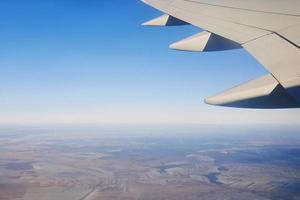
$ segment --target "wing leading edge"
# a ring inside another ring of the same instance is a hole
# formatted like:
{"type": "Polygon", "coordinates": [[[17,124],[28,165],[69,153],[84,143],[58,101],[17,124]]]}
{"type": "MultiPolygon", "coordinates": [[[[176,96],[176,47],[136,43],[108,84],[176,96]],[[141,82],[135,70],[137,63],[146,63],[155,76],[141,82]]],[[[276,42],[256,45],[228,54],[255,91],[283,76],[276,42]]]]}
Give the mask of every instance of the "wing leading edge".
{"type": "Polygon", "coordinates": [[[163,25],[167,26],[167,21],[171,19],[173,25],[182,25],[188,23],[200,27],[206,31],[195,35],[170,45],[170,48],[180,50],[205,52],[240,48],[244,48],[268,70],[269,74],[265,76],[238,86],[225,92],[206,99],[205,102],[209,104],[234,107],[249,108],[300,108],[300,53],[299,49],[300,43],[300,1],[294,0],[279,1],[271,0],[254,0],[250,1],[246,0],[235,1],[229,0],[142,0],[147,4],[166,13],[164,20],[151,20],[155,22],[160,21],[159,25],[163,25]]]}

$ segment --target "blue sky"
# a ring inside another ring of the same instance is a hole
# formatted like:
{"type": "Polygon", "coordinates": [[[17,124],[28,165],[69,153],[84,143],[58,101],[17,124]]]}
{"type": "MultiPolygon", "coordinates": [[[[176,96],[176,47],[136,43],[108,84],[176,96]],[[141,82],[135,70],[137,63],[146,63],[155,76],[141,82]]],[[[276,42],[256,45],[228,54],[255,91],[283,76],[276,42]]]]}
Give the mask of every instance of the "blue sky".
{"type": "Polygon", "coordinates": [[[111,0],[107,1],[91,0],[11,0],[0,2],[0,111],[0,123],[5,124],[51,123],[98,123],[163,124],[194,123],[198,124],[217,123],[297,123],[298,110],[250,110],[216,107],[207,105],[202,102],[204,98],[266,73],[264,69],[249,55],[243,50],[237,50],[222,52],[198,53],[180,52],[168,49],[169,44],[173,42],[201,31],[199,28],[189,26],[165,28],[151,27],[141,27],[141,23],[161,14],[161,13],[137,0],[111,0]]]}

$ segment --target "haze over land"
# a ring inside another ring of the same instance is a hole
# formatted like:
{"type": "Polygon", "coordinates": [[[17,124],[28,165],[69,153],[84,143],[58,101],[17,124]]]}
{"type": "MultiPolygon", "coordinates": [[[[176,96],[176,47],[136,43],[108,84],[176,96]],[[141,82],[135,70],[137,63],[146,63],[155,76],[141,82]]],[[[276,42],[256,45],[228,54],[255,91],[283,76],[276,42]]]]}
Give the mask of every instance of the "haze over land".
{"type": "Polygon", "coordinates": [[[2,127],[0,131],[0,175],[1,179],[0,192],[0,199],[7,200],[56,200],[60,199],[69,200],[106,200],[121,199],[136,200],[161,199],[180,200],[184,199],[195,200],[241,199],[245,200],[262,199],[287,199],[294,200],[300,198],[300,140],[299,127],[237,126],[213,126],[193,126],[179,127],[171,126],[149,127],[130,127],[110,126],[85,128],[81,127],[60,127],[56,128],[38,127],[2,127]]]}

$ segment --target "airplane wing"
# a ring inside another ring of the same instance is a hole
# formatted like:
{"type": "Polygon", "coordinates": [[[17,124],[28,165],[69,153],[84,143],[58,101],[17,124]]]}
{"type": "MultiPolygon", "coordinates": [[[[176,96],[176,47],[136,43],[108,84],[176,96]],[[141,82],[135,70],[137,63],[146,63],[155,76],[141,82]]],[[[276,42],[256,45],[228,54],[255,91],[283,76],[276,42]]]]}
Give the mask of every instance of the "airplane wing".
{"type": "Polygon", "coordinates": [[[299,49],[300,43],[300,0],[246,0],[142,0],[147,4],[167,14],[142,24],[144,25],[161,26],[172,26],[190,24],[201,28],[205,31],[170,45],[172,49],[200,52],[225,50],[239,48],[244,48],[266,68],[269,73],[265,76],[241,85],[220,94],[208,98],[204,101],[209,104],[234,107],[253,108],[300,108],[300,53],[299,49]]]}

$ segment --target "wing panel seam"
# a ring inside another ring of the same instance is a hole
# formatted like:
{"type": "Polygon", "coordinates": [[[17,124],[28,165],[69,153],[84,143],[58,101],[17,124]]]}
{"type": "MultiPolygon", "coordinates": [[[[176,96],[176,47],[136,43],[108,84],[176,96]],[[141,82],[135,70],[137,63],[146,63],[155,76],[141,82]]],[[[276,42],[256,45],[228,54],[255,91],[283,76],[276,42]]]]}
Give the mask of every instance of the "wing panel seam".
{"type": "Polygon", "coordinates": [[[255,12],[271,14],[283,15],[288,16],[300,17],[300,15],[289,14],[276,12],[271,12],[259,10],[255,10],[251,9],[242,8],[227,6],[215,4],[206,3],[202,2],[200,2],[193,0],[183,0],[187,2],[199,4],[212,6],[217,7],[228,8],[232,9],[248,11],[255,12]]]}

